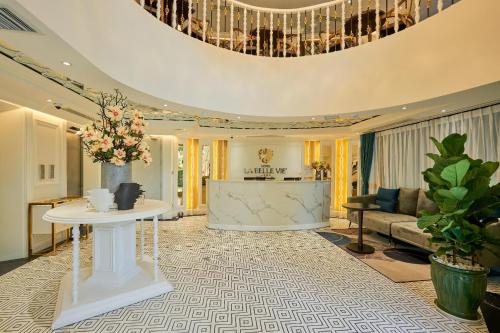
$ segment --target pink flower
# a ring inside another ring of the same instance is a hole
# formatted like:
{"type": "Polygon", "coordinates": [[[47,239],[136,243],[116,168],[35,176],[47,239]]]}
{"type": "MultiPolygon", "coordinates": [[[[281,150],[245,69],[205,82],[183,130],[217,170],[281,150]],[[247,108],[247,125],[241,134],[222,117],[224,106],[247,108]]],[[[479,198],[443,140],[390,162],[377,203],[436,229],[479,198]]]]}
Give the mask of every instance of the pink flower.
{"type": "Polygon", "coordinates": [[[143,133],[144,131],[144,125],[143,121],[139,118],[134,118],[132,121],[131,126],[131,130],[137,133],[143,133]]]}
{"type": "Polygon", "coordinates": [[[130,147],[131,146],[135,145],[137,143],[136,139],[130,136],[126,136],[128,137],[125,137],[124,143],[125,145],[130,147]]]}
{"type": "Polygon", "coordinates": [[[120,136],[124,136],[128,134],[128,129],[126,127],[122,126],[120,126],[119,128],[118,126],[116,133],[120,136]]]}
{"type": "Polygon", "coordinates": [[[114,157],[111,159],[111,163],[112,163],[118,166],[122,166],[125,165],[125,161],[116,157],[114,157]]]}
{"type": "Polygon", "coordinates": [[[109,107],[106,113],[109,118],[113,121],[120,121],[123,117],[123,111],[117,106],[111,106],[113,107],[109,107]]]}
{"type": "Polygon", "coordinates": [[[125,159],[126,155],[126,153],[124,149],[114,149],[114,152],[113,153],[116,158],[121,159],[125,159]]]}
{"type": "Polygon", "coordinates": [[[113,144],[111,138],[108,136],[106,135],[100,140],[101,144],[101,149],[104,151],[106,151],[112,148],[113,146],[113,144]]]}
{"type": "Polygon", "coordinates": [[[85,130],[82,134],[82,139],[87,142],[90,141],[96,140],[97,138],[96,132],[92,129],[88,129],[90,130],[85,130]]]}
{"type": "Polygon", "coordinates": [[[137,110],[133,110],[132,113],[134,118],[143,118],[143,113],[137,110]]]}
{"type": "Polygon", "coordinates": [[[152,162],[152,158],[150,153],[148,152],[150,151],[144,150],[140,156],[140,160],[144,161],[147,164],[145,165],[149,165],[152,162]]]}

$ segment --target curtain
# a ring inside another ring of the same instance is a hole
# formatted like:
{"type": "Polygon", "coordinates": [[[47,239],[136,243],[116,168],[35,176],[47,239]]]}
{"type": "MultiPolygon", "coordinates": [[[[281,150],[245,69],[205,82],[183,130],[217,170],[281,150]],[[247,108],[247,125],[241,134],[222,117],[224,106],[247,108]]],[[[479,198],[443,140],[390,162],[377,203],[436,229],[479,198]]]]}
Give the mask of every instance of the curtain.
{"type": "MultiPolygon", "coordinates": [[[[405,187],[416,188],[428,188],[421,173],[432,165],[432,161],[425,154],[431,152],[438,153],[429,137],[434,137],[439,140],[454,132],[468,135],[465,150],[473,158],[478,158],[488,161],[500,161],[500,104],[492,106],[410,125],[378,132],[375,137],[374,159],[374,166],[371,173],[370,192],[374,194],[379,186],[391,188],[405,187]]],[[[500,170],[492,177],[495,183],[500,180],[500,170]]]]}
{"type": "Polygon", "coordinates": [[[319,162],[320,160],[320,141],[305,141],[304,144],[304,165],[309,166],[314,162],[319,162]]]}
{"type": "Polygon", "coordinates": [[[195,139],[189,138],[186,143],[186,161],[185,165],[186,187],[186,209],[195,209],[199,208],[198,191],[199,191],[198,184],[198,174],[199,162],[198,155],[199,139],[195,139]]]}
{"type": "Polygon", "coordinates": [[[227,180],[228,176],[228,140],[214,140],[212,144],[212,179],[217,180],[227,180]]]}
{"type": "Polygon", "coordinates": [[[372,164],[374,148],[375,133],[367,133],[361,135],[360,142],[360,159],[361,191],[362,195],[368,194],[369,184],[369,180],[372,164]]]}

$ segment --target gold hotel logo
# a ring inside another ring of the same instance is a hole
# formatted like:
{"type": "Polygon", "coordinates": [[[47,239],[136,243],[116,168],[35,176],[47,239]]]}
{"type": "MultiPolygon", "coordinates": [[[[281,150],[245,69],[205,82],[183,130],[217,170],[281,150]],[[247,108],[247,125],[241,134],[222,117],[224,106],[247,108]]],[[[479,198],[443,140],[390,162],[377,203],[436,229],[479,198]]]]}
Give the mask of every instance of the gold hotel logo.
{"type": "Polygon", "coordinates": [[[269,148],[263,148],[258,150],[258,157],[263,164],[267,164],[272,160],[273,156],[273,150],[269,148]]]}

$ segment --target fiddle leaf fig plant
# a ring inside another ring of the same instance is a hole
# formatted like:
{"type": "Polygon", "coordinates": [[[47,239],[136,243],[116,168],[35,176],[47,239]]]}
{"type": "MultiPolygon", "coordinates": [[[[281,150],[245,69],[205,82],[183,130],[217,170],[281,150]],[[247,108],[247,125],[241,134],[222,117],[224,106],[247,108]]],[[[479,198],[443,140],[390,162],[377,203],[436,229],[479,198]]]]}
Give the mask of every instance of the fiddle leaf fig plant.
{"type": "Polygon", "coordinates": [[[431,234],[430,242],[439,245],[435,255],[439,257],[451,258],[453,264],[457,263],[458,257],[474,265],[480,250],[487,249],[491,250],[500,245],[500,235],[493,235],[489,233],[486,227],[490,224],[497,221],[496,213],[500,206],[500,183],[490,186],[491,178],[499,166],[499,162],[484,162],[480,159],[473,159],[464,153],[467,136],[455,133],[450,135],[440,142],[434,138],[430,138],[439,152],[439,154],[430,153],[426,155],[434,161],[434,166],[423,172],[424,179],[429,185],[429,190],[424,194],[440,208],[438,213],[423,212],[417,223],[418,227],[431,234]]]}

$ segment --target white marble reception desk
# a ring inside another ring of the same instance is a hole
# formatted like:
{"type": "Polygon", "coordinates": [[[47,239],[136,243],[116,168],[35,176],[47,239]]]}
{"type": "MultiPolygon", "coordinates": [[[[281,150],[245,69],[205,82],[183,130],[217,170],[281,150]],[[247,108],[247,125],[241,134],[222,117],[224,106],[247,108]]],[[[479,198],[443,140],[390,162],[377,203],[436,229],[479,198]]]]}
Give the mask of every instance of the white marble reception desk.
{"type": "Polygon", "coordinates": [[[331,194],[331,181],[228,181],[210,180],[208,187],[208,227],[215,229],[253,231],[268,231],[299,230],[323,227],[329,225],[331,194]]]}

